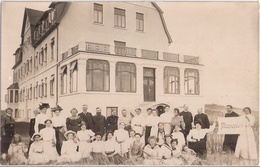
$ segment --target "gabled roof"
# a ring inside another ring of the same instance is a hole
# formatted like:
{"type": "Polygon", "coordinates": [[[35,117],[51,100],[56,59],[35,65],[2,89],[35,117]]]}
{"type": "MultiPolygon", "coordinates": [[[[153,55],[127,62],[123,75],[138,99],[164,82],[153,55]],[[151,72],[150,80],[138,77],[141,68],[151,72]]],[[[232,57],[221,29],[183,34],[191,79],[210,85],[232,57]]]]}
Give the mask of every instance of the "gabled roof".
{"type": "Polygon", "coordinates": [[[168,42],[169,44],[173,42],[170,34],[166,25],[165,18],[164,20],[163,12],[159,6],[154,2],[151,2],[154,7],[156,8],[159,13],[163,26],[168,39],[168,42]]]}
{"type": "Polygon", "coordinates": [[[19,89],[19,87],[18,83],[14,83],[7,88],[8,89],[19,89]]]}

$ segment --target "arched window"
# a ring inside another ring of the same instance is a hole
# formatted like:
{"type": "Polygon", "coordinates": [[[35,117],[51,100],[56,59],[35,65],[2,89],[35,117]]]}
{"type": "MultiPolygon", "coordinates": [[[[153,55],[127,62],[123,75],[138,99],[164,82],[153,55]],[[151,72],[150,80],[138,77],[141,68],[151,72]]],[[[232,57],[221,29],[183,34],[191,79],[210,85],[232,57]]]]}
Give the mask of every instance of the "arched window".
{"type": "Polygon", "coordinates": [[[122,62],[118,62],[117,64],[116,62],[116,91],[119,92],[136,92],[136,68],[135,64],[131,63],[122,62]]]}
{"type": "Polygon", "coordinates": [[[200,93],[199,86],[200,88],[199,83],[199,71],[196,69],[185,69],[184,73],[185,73],[184,83],[185,89],[185,94],[192,95],[199,95],[200,93]]]}
{"type": "Polygon", "coordinates": [[[180,92],[180,75],[179,68],[175,67],[165,67],[164,70],[164,93],[175,94],[179,94],[180,92]]]}
{"type": "Polygon", "coordinates": [[[86,83],[87,91],[109,91],[110,73],[110,69],[108,61],[104,60],[89,59],[87,62],[87,66],[86,83]]]}

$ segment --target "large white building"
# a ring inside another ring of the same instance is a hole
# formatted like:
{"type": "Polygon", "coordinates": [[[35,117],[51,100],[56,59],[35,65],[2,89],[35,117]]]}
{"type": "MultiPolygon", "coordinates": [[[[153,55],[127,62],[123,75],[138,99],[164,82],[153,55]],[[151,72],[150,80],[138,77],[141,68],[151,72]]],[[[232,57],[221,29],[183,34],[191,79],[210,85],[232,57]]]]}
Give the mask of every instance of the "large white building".
{"type": "Polygon", "coordinates": [[[15,52],[15,64],[13,68],[14,84],[9,87],[6,99],[8,106],[14,109],[16,119],[27,120],[33,116],[32,111],[37,108],[40,102],[48,102],[52,108],[57,103],[64,109],[62,113],[68,117],[71,109],[75,107],[80,111],[83,104],[88,104],[90,110],[94,115],[96,107],[101,107],[104,116],[108,116],[113,108],[120,111],[124,108],[132,112],[137,107],[145,108],[160,103],[169,104],[172,108],[179,107],[186,103],[190,106],[191,111],[196,112],[197,107],[203,107],[203,65],[199,57],[171,53],[169,45],[173,42],[166,25],[162,11],[156,3],[152,2],[52,2],[47,11],[39,11],[26,8],[24,14],[21,36],[21,45],[15,52]]]}

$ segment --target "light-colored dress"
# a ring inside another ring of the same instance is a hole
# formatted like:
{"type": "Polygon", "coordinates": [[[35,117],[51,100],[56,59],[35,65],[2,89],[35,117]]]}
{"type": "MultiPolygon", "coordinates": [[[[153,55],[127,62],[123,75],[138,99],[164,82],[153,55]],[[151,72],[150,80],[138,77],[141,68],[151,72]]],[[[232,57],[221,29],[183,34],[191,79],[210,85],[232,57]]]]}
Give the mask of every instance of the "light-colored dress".
{"type": "Polygon", "coordinates": [[[77,136],[79,140],[79,152],[81,153],[83,158],[89,157],[90,155],[91,147],[91,143],[87,140],[89,140],[96,134],[91,130],[82,130],[77,132],[77,136]]]}
{"type": "Polygon", "coordinates": [[[123,129],[117,129],[119,130],[115,130],[114,135],[114,137],[117,143],[118,141],[120,149],[119,152],[119,154],[122,156],[129,151],[129,144],[127,143],[128,137],[129,139],[128,131],[127,131],[123,129]]]}
{"type": "Polygon", "coordinates": [[[64,141],[62,147],[61,151],[61,155],[58,159],[59,164],[61,162],[78,162],[82,157],[81,153],[77,151],[77,149],[78,143],[73,141],[72,139],[67,140],[69,141],[64,141]]]}
{"type": "Polygon", "coordinates": [[[8,154],[10,157],[10,159],[9,164],[12,165],[22,165],[27,164],[28,161],[27,160],[25,156],[25,152],[27,152],[27,148],[26,148],[24,143],[22,142],[20,142],[16,144],[12,143],[10,145],[8,150],[8,154]]]}
{"type": "Polygon", "coordinates": [[[161,150],[161,155],[163,158],[162,163],[165,165],[179,165],[183,164],[183,162],[181,158],[181,151],[179,147],[173,148],[170,146],[166,144],[162,145],[160,152],[161,150]]]}
{"type": "Polygon", "coordinates": [[[37,142],[33,142],[30,147],[29,154],[29,164],[33,165],[37,165],[42,164],[49,162],[49,158],[45,155],[43,154],[44,150],[44,145],[43,141],[39,141],[37,142]]]}
{"type": "Polygon", "coordinates": [[[161,121],[164,125],[164,128],[165,134],[171,134],[172,130],[171,123],[172,118],[174,115],[169,111],[170,112],[166,112],[160,115],[160,123],[161,121]]]}
{"type": "Polygon", "coordinates": [[[150,136],[156,136],[158,131],[158,124],[160,121],[160,117],[156,116],[151,116],[150,118],[152,119],[150,121],[152,126],[150,136]]]}
{"type": "Polygon", "coordinates": [[[53,161],[57,160],[58,154],[56,148],[57,147],[53,144],[57,142],[56,141],[55,130],[51,127],[47,127],[45,128],[41,130],[40,129],[40,133],[42,137],[44,145],[44,150],[43,154],[49,157],[49,160],[53,161]]]}
{"type": "Polygon", "coordinates": [[[144,149],[143,154],[144,152],[144,165],[159,165],[161,164],[160,157],[161,159],[160,154],[160,148],[157,144],[153,149],[150,145],[151,144],[149,144],[145,146],[144,149]]]}
{"type": "Polygon", "coordinates": [[[41,113],[37,115],[35,119],[35,126],[34,127],[35,133],[39,133],[40,129],[39,128],[40,123],[42,125],[46,124],[45,123],[44,124],[45,120],[50,119],[50,116],[46,114],[41,113]]]}
{"type": "Polygon", "coordinates": [[[254,133],[252,127],[254,125],[255,119],[253,115],[249,114],[247,115],[248,119],[246,119],[245,115],[243,115],[241,116],[245,122],[246,126],[246,128],[244,132],[243,132],[239,135],[236,147],[235,154],[236,157],[241,157],[245,159],[256,160],[257,158],[257,147],[256,145],[254,133]]]}
{"type": "Polygon", "coordinates": [[[172,139],[177,139],[178,141],[178,145],[180,148],[185,145],[185,139],[183,133],[179,132],[173,132],[172,135],[172,139]]]}
{"type": "Polygon", "coordinates": [[[144,117],[140,115],[136,115],[138,116],[133,117],[131,122],[131,126],[133,130],[137,133],[141,133],[139,134],[143,135],[144,118],[144,117]]]}

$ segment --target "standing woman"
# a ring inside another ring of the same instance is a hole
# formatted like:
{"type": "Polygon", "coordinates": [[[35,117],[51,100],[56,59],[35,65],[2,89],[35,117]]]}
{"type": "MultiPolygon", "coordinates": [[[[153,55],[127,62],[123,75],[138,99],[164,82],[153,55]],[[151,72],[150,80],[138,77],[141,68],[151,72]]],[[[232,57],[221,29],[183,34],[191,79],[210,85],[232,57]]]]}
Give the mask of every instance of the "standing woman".
{"type": "Polygon", "coordinates": [[[67,130],[66,129],[66,124],[65,120],[60,114],[63,109],[58,105],[57,106],[51,109],[51,110],[54,114],[51,120],[52,120],[53,124],[52,123],[54,130],[55,128],[56,143],[56,148],[59,155],[61,155],[61,149],[63,141],[65,141],[65,139],[64,135],[67,130]]]}
{"type": "Polygon", "coordinates": [[[152,126],[150,136],[156,136],[158,131],[158,124],[160,121],[160,116],[159,118],[158,113],[156,109],[154,109],[152,110],[151,119],[151,124],[152,126]]]}
{"type": "Polygon", "coordinates": [[[50,119],[50,115],[49,117],[46,113],[48,108],[50,108],[49,104],[47,103],[41,103],[39,106],[40,114],[36,116],[35,120],[35,124],[34,129],[35,133],[39,133],[41,129],[45,128],[46,127],[44,122],[46,121],[44,120],[50,119]]]}
{"type": "Polygon", "coordinates": [[[56,150],[56,140],[55,131],[52,126],[52,121],[49,119],[48,119],[44,122],[46,126],[44,129],[40,130],[40,135],[42,136],[44,147],[44,155],[48,156],[49,160],[52,161],[56,161],[58,156],[58,154],[56,150]]]}
{"type": "Polygon", "coordinates": [[[164,111],[165,109],[165,113],[161,114],[160,117],[161,121],[164,125],[164,130],[166,134],[171,134],[172,130],[171,124],[171,120],[174,115],[173,114],[170,110],[170,106],[165,106],[164,111]]]}
{"type": "Polygon", "coordinates": [[[74,108],[69,112],[71,113],[71,117],[68,117],[66,120],[66,124],[67,130],[71,130],[75,132],[76,134],[78,130],[79,131],[81,128],[82,118],[81,120],[80,116],[77,115],[78,112],[76,108],[74,108]]]}
{"type": "MultiPolygon", "coordinates": [[[[243,110],[245,114],[241,116],[244,120],[246,125],[246,128],[244,132],[239,135],[235,152],[235,156],[241,158],[246,163],[249,161],[253,160],[257,160],[257,149],[256,151],[257,146],[256,145],[254,133],[252,127],[254,125],[255,119],[253,115],[251,115],[251,110],[249,107],[245,107],[243,110]]],[[[250,164],[246,164],[244,165],[248,165],[250,164]]]]}
{"type": "Polygon", "coordinates": [[[129,144],[127,143],[128,137],[129,139],[128,131],[127,131],[123,128],[125,128],[125,123],[123,122],[122,121],[119,125],[119,129],[115,131],[114,136],[117,143],[118,143],[120,147],[119,154],[123,157],[127,157],[127,153],[129,149],[129,144]]]}

